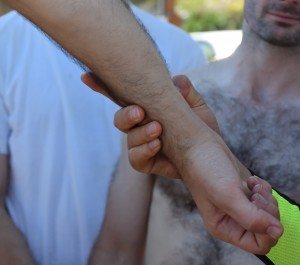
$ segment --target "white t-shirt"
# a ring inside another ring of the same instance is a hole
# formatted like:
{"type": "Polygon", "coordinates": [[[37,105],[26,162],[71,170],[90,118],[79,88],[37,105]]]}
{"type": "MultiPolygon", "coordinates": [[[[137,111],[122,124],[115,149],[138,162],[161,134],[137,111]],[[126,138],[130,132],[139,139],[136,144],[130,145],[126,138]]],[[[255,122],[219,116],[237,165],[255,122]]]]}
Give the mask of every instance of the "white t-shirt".
{"type": "MultiPolygon", "coordinates": [[[[82,265],[86,263],[95,239],[99,232],[103,219],[110,180],[120,153],[120,135],[113,125],[113,116],[118,107],[103,97],[84,86],[80,81],[81,69],[30,23],[14,11],[0,19],[0,154],[10,154],[11,177],[7,201],[7,206],[13,220],[26,238],[34,257],[39,264],[48,265],[82,265]]],[[[203,63],[203,58],[197,44],[193,43],[185,34],[171,26],[162,23],[145,14],[145,24],[154,28],[151,32],[170,65],[173,73],[182,72],[186,66],[197,67],[203,63]],[[172,34],[172,41],[168,42],[163,38],[172,34]],[[160,33],[163,40],[160,44],[160,33]],[[200,56],[198,62],[196,56],[200,56]]]]}
{"type": "Polygon", "coordinates": [[[157,18],[141,9],[140,9],[132,5],[132,9],[134,13],[142,22],[153,39],[156,43],[163,56],[172,75],[174,75],[193,70],[202,66],[206,63],[206,60],[203,52],[199,45],[184,31],[173,25],[159,20],[157,18]]]}

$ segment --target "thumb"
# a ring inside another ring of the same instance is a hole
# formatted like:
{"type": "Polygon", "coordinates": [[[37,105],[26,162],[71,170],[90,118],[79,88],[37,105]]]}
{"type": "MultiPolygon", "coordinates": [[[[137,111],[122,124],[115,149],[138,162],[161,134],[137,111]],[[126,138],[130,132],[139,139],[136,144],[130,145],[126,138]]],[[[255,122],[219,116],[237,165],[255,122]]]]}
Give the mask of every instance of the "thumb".
{"type": "Polygon", "coordinates": [[[90,72],[82,75],[81,78],[82,82],[96,92],[100,93],[101,94],[109,99],[118,105],[123,107],[126,106],[126,103],[121,101],[119,101],[117,97],[114,97],[114,95],[107,85],[99,78],[94,74],[91,72],[90,72]]]}
{"type": "Polygon", "coordinates": [[[106,85],[98,78],[92,73],[84,73],[83,75],[82,73],[81,80],[82,82],[89,87],[94,91],[100,93],[106,97],[112,100],[112,99],[108,93],[107,91],[108,89],[106,85]]]}
{"type": "Polygon", "coordinates": [[[206,103],[201,96],[194,87],[192,83],[187,76],[183,75],[173,76],[173,81],[174,85],[178,88],[182,95],[185,99],[188,104],[193,110],[195,114],[213,130],[219,134],[220,133],[218,123],[213,113],[207,105],[206,103]]]}
{"type": "Polygon", "coordinates": [[[203,105],[206,106],[206,104],[198,92],[197,92],[192,83],[187,76],[183,75],[178,75],[173,77],[173,82],[176,87],[177,87],[184,98],[191,108],[199,107],[203,105]]]}

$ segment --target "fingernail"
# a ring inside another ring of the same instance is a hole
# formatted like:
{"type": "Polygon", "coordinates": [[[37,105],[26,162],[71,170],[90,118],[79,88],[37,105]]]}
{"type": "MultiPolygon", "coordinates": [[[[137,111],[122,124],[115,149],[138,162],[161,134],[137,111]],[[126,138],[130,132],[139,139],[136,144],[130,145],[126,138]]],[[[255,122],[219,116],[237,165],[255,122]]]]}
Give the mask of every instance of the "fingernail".
{"type": "Polygon", "coordinates": [[[260,193],[258,192],[262,189],[262,185],[260,184],[256,184],[258,185],[255,185],[252,191],[255,193],[260,193]]]}
{"type": "Polygon", "coordinates": [[[137,108],[132,108],[129,113],[130,117],[133,121],[138,121],[139,119],[139,112],[137,108]]]}
{"type": "Polygon", "coordinates": [[[149,143],[148,144],[149,147],[153,150],[157,149],[160,145],[160,141],[157,139],[153,141],[152,141],[149,143]]]}
{"type": "Polygon", "coordinates": [[[156,133],[156,125],[153,123],[151,123],[151,124],[147,126],[146,131],[149,136],[153,136],[156,135],[157,131],[156,133]]]}
{"type": "Polygon", "coordinates": [[[282,234],[282,229],[278,227],[274,226],[272,226],[267,229],[267,234],[273,238],[273,239],[278,240],[279,238],[282,234]]]}
{"type": "Polygon", "coordinates": [[[249,179],[252,181],[256,181],[258,179],[254,176],[250,176],[249,179]]]}

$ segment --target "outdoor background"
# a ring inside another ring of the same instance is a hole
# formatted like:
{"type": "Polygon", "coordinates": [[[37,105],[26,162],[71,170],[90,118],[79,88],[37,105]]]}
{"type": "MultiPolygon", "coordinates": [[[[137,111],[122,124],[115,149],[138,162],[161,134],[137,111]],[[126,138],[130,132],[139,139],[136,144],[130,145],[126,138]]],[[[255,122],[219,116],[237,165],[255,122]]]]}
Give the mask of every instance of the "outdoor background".
{"type": "MultiPolygon", "coordinates": [[[[242,14],[244,0],[132,0],[133,3],[161,18],[166,20],[178,26],[191,33],[191,37],[200,45],[204,53],[209,61],[225,58],[232,54],[240,43],[242,38],[242,34],[241,29],[243,17],[243,12],[242,14]]],[[[5,13],[9,10],[2,0],[0,0],[0,15],[5,13]]]]}
{"type": "MultiPolygon", "coordinates": [[[[133,0],[133,2],[143,6],[143,7],[160,15],[166,11],[164,7],[165,2],[169,2],[171,5],[175,4],[175,11],[182,21],[181,27],[190,32],[215,30],[234,29],[238,29],[241,27],[242,17],[243,0],[179,0],[175,1],[169,0],[166,1],[160,0],[133,0]]],[[[3,0],[0,0],[0,14],[5,13],[8,9],[3,0]]]]}
{"type": "Polygon", "coordinates": [[[8,10],[7,6],[3,3],[3,0],[0,0],[0,15],[8,11],[8,10]]]}

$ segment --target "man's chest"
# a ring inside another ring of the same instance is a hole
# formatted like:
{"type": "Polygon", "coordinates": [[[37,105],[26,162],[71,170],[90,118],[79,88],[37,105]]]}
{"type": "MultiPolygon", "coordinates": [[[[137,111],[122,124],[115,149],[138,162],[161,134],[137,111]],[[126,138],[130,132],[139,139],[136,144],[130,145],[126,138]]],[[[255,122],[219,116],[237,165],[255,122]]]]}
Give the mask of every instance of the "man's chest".
{"type": "Polygon", "coordinates": [[[218,97],[220,99],[208,100],[211,107],[217,117],[223,137],[230,148],[243,164],[254,171],[258,175],[271,183],[276,188],[300,202],[300,107],[276,106],[277,107],[257,106],[247,106],[240,103],[236,100],[223,97],[218,97]]]}

